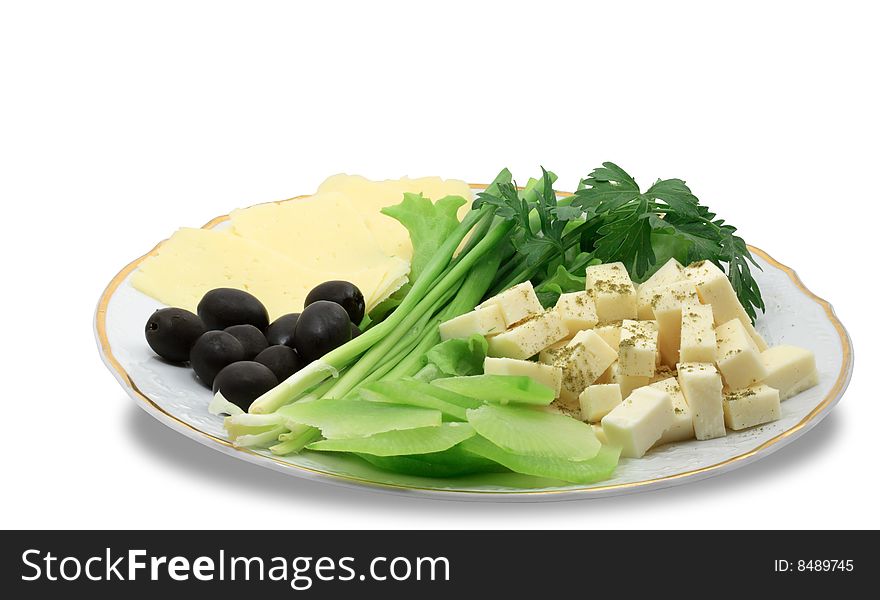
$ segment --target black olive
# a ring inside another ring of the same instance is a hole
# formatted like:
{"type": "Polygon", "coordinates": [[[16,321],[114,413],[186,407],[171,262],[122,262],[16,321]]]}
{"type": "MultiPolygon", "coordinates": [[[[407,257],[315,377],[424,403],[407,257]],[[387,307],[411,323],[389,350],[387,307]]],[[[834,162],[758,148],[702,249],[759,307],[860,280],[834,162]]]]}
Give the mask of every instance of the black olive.
{"type": "Polygon", "coordinates": [[[197,310],[207,329],[212,330],[224,329],[233,325],[250,324],[262,331],[266,328],[269,322],[269,317],[266,308],[257,298],[245,291],[229,288],[219,288],[207,292],[198,305],[197,310]]]}
{"type": "Polygon", "coordinates": [[[310,291],[305,300],[306,306],[320,300],[324,300],[337,303],[345,309],[353,323],[360,323],[365,313],[365,302],[363,294],[355,285],[349,282],[335,280],[321,283],[310,291]]]}
{"type": "Polygon", "coordinates": [[[237,405],[246,412],[253,401],[264,393],[277,386],[278,380],[271,370],[263,364],[252,361],[239,361],[228,365],[219,372],[214,380],[212,388],[214,393],[220,392],[227,400],[237,405]]]}
{"type": "Polygon", "coordinates": [[[223,330],[237,338],[243,347],[245,352],[245,360],[253,360],[254,357],[269,346],[263,332],[252,325],[233,325],[223,330]]]}
{"type": "Polygon", "coordinates": [[[328,352],[351,340],[351,331],[348,313],[337,303],[323,300],[319,300],[308,305],[301,314],[297,324],[294,336],[295,348],[301,357],[308,363],[319,358],[328,352]]]}
{"type": "Polygon", "coordinates": [[[198,338],[190,353],[191,366],[201,381],[207,386],[212,386],[215,377],[224,367],[235,362],[244,360],[245,352],[241,342],[228,332],[215,330],[206,332],[198,338]]]}
{"type": "Polygon", "coordinates": [[[254,361],[262,364],[268,367],[275,375],[280,383],[285,380],[303,367],[305,363],[294,349],[285,345],[274,345],[268,347],[257,355],[254,361]]]}
{"type": "Polygon", "coordinates": [[[268,326],[265,332],[265,336],[269,345],[285,345],[293,347],[293,336],[296,324],[301,313],[291,313],[279,317],[268,326]]]}
{"type": "Polygon", "coordinates": [[[360,329],[356,324],[352,322],[351,325],[351,338],[353,339],[357,337],[362,333],[360,329]]]}
{"type": "Polygon", "coordinates": [[[178,308],[164,308],[155,311],[149,318],[145,326],[145,336],[148,344],[156,354],[167,360],[175,362],[184,362],[188,360],[191,349],[196,341],[205,331],[205,327],[200,317],[189,311],[178,308]]]}

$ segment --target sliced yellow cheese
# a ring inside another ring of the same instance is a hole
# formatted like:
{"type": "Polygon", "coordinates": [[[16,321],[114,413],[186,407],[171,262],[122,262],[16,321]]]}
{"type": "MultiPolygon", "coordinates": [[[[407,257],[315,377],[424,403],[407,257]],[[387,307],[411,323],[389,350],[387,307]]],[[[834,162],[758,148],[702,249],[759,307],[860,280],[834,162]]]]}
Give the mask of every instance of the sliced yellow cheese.
{"type": "Polygon", "coordinates": [[[248,291],[262,301],[273,319],[286,313],[300,311],[305,297],[313,286],[329,278],[296,264],[284,255],[251,240],[232,235],[226,231],[182,228],[161,244],[155,254],[144,260],[131,280],[135,288],[165,304],[193,311],[205,293],[213,288],[228,287],[248,291]]]}
{"type": "Polygon", "coordinates": [[[330,272],[351,272],[374,268],[391,261],[364,224],[363,220],[346,197],[336,193],[326,193],[279,203],[268,203],[233,211],[231,215],[232,233],[256,241],[287,256],[306,268],[330,272]]]}
{"type": "Polygon", "coordinates": [[[206,291],[221,287],[241,289],[253,294],[265,305],[272,319],[287,313],[302,311],[306,296],[312,288],[326,280],[341,279],[354,283],[364,294],[368,310],[405,282],[409,264],[395,258],[387,259],[377,267],[337,271],[311,269],[296,262],[290,257],[251,239],[241,237],[224,230],[182,228],[161,244],[155,254],[144,260],[131,278],[135,288],[165,304],[194,311],[206,291]]]}
{"type": "Polygon", "coordinates": [[[458,180],[444,180],[438,177],[426,177],[413,179],[405,178],[398,180],[372,181],[361,176],[340,174],[329,177],[319,186],[318,194],[337,193],[347,198],[366,224],[367,228],[378,242],[385,254],[408,260],[412,258],[412,248],[407,230],[396,220],[379,212],[382,208],[398,204],[402,201],[404,193],[421,193],[427,198],[436,201],[446,196],[462,196],[467,202],[459,211],[460,219],[470,210],[472,191],[466,182],[458,180]]]}

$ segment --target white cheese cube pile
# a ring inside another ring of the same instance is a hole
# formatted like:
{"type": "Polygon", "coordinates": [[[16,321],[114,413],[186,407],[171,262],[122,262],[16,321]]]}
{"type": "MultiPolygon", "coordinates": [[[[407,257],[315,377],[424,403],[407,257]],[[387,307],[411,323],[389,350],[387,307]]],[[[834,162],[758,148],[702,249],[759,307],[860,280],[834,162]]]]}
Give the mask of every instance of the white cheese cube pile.
{"type": "Polygon", "coordinates": [[[474,310],[440,325],[441,339],[464,338],[476,333],[486,336],[490,348],[483,368],[486,374],[525,375],[555,390],[558,401],[546,409],[575,415],[592,424],[601,441],[623,447],[622,456],[640,457],[653,448],[690,439],[707,440],[725,436],[728,430],[736,431],[779,420],[782,401],[819,383],[814,353],[794,346],[769,347],[751,323],[724,272],[711,262],[701,261],[685,267],[672,258],[640,286],[634,286],[622,262],[587,267],[585,291],[562,294],[554,307],[544,310],[530,282],[522,283],[480,304],[474,310]]]}

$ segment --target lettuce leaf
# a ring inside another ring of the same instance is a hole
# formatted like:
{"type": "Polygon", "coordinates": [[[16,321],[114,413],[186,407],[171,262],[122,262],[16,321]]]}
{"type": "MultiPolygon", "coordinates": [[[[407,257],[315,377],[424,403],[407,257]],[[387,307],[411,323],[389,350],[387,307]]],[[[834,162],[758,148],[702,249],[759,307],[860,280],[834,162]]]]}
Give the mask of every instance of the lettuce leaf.
{"type": "Polygon", "coordinates": [[[409,278],[410,285],[416,281],[426,266],[444,242],[460,223],[457,216],[458,209],[466,203],[465,199],[459,196],[447,196],[434,202],[420,194],[405,193],[402,203],[380,209],[382,213],[397,220],[408,230],[413,247],[413,253],[409,278]]]}
{"type": "Polygon", "coordinates": [[[461,376],[478,375],[483,373],[483,367],[488,347],[488,343],[484,337],[478,334],[474,334],[468,339],[450,339],[436,345],[426,353],[427,362],[436,367],[441,376],[461,376]]]}

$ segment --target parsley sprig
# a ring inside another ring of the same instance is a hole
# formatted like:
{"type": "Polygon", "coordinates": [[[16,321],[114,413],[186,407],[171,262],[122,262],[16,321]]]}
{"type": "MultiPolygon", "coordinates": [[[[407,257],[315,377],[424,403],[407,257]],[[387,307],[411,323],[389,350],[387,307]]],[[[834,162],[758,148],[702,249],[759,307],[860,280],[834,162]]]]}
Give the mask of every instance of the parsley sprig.
{"type": "Polygon", "coordinates": [[[759,287],[751,274],[751,266],[760,269],[742,238],[735,235],[736,229],[701,204],[682,179],[658,180],[643,193],[630,175],[614,163],[606,162],[581,182],[571,204],[601,222],[590,250],[603,262],[622,261],[636,280],[641,280],[659,261],[654,249],[659,246],[679,248],[673,255],[685,264],[699,260],[709,260],[723,269],[726,264],[728,277],[737,296],[753,321],[758,309],[765,310],[759,287]]]}
{"type": "Polygon", "coordinates": [[[583,179],[573,197],[558,199],[552,185],[556,177],[542,167],[542,177],[522,192],[513,181],[499,185],[492,191],[479,194],[474,207],[489,204],[495,207],[495,216],[516,223],[510,238],[512,252],[499,272],[489,294],[495,293],[529,278],[546,291],[546,301],[551,304],[560,293],[570,291],[565,284],[575,286],[587,265],[596,262],[623,262],[635,281],[641,281],[663,262],[673,257],[686,264],[699,260],[709,260],[723,269],[726,265],[728,277],[740,301],[753,321],[758,309],[765,310],[760,290],[751,273],[752,266],[760,269],[742,239],[735,234],[736,230],[701,203],[682,179],[658,180],[643,192],[633,177],[614,163],[606,162],[583,179]]]}

